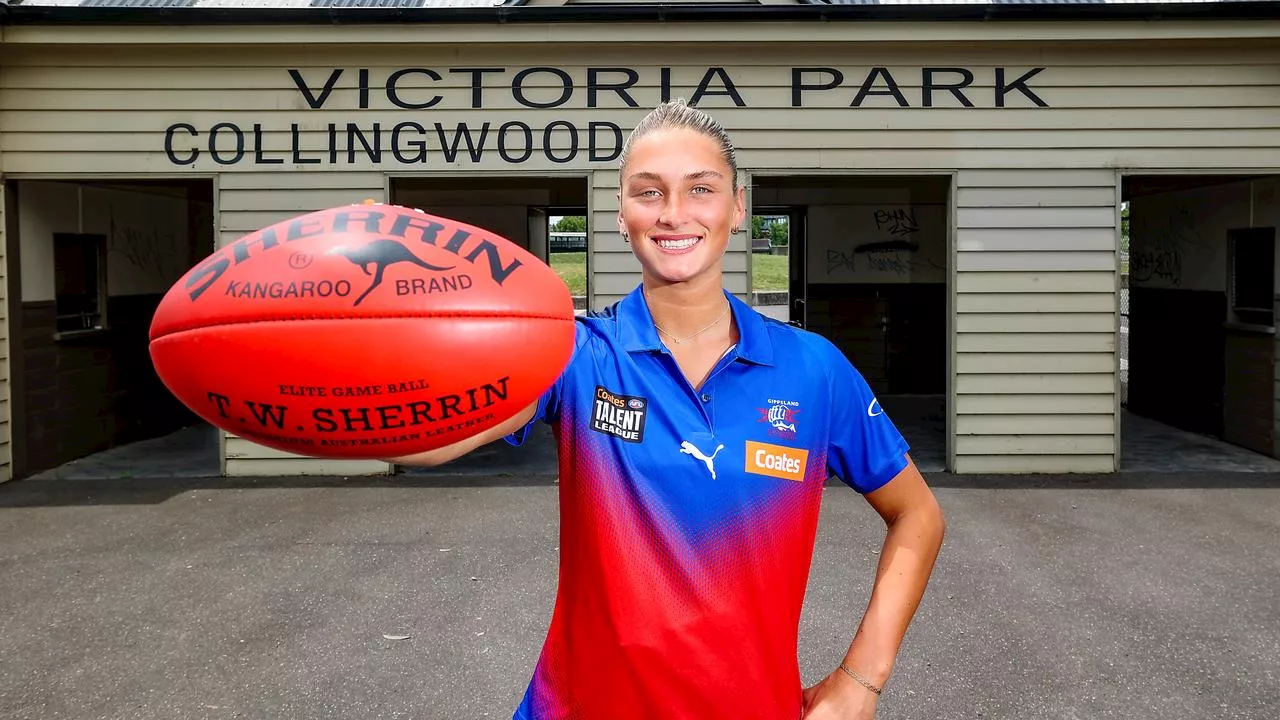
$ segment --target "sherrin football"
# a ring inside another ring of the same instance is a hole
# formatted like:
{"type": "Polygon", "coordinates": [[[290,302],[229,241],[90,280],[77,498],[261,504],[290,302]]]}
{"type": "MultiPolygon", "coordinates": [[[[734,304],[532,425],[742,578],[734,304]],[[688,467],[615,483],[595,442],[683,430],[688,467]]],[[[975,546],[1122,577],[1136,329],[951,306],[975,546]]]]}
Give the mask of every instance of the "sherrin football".
{"type": "Polygon", "coordinates": [[[505,421],[537,399],[563,371],[573,350],[574,310],[568,287],[548,265],[516,244],[479,227],[389,204],[356,204],[306,214],[262,229],[219,249],[192,268],[164,295],[150,327],[150,354],[161,381],[183,404],[212,425],[262,445],[310,457],[342,458],[396,457],[448,445],[505,421]]]}

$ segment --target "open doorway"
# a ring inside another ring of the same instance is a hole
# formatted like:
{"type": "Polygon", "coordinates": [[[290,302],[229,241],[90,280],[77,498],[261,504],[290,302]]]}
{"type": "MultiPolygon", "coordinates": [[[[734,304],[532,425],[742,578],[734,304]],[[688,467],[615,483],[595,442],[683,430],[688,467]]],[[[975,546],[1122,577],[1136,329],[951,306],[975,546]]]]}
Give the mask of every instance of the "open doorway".
{"type": "Polygon", "coordinates": [[[77,479],[218,476],[221,465],[218,432],[178,402],[159,381],[150,359],[147,340],[151,319],[162,297],[187,269],[214,250],[213,183],[208,179],[58,181],[17,179],[5,182],[7,251],[10,261],[9,296],[13,465],[15,478],[35,476],[77,479]]]}
{"type": "MultiPolygon", "coordinates": [[[[589,178],[582,176],[478,176],[470,174],[464,177],[409,176],[391,178],[389,202],[484,228],[528,250],[555,269],[569,289],[579,313],[586,311],[590,294],[590,277],[588,259],[589,178]]],[[[558,473],[557,452],[549,427],[539,423],[523,446],[516,448],[502,442],[493,443],[447,465],[435,468],[399,467],[398,472],[415,475],[486,475],[553,476],[558,473]]]]}
{"type": "Polygon", "coordinates": [[[1130,175],[1123,178],[1119,348],[1122,398],[1121,471],[1280,471],[1277,448],[1275,303],[1277,229],[1280,225],[1280,175],[1130,175]]]}
{"type": "Polygon", "coordinates": [[[946,466],[946,430],[949,222],[950,176],[845,175],[757,176],[752,179],[753,237],[751,260],[753,296],[762,312],[787,320],[833,340],[859,370],[912,445],[914,458],[924,471],[943,471],[946,466]]]}

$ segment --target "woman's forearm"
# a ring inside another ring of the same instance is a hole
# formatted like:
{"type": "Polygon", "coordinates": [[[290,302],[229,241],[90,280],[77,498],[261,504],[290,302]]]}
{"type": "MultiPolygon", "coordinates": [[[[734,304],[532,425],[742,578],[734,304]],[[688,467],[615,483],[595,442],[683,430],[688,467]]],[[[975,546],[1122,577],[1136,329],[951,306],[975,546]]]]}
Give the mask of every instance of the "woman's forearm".
{"type": "Polygon", "coordinates": [[[877,686],[883,686],[890,676],[907,629],[923,597],[944,537],[945,521],[936,501],[916,506],[891,520],[878,564],[872,594],[866,611],[845,658],[846,666],[877,686]]]}

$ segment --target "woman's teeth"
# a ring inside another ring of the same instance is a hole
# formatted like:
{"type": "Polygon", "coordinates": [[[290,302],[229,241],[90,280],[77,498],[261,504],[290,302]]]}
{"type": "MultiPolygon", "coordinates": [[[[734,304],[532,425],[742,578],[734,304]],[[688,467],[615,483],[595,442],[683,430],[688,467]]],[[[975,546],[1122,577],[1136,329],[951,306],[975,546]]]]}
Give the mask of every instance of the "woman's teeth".
{"type": "Polygon", "coordinates": [[[666,250],[682,250],[690,248],[698,242],[699,238],[690,238],[675,240],[658,240],[656,241],[660,248],[666,250]]]}

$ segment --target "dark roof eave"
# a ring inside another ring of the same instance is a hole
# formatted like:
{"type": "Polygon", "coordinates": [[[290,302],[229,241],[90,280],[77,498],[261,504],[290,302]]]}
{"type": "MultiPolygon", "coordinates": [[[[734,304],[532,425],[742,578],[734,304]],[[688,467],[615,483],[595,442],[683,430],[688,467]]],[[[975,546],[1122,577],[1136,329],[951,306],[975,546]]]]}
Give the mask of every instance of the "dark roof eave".
{"type": "Polygon", "coordinates": [[[488,23],[613,22],[815,21],[822,22],[890,20],[1018,20],[1023,21],[1082,20],[1227,19],[1264,20],[1280,19],[1280,0],[1265,0],[1256,2],[1154,3],[1036,3],[856,5],[805,4],[801,5],[706,4],[690,5],[680,4],[532,6],[511,4],[489,7],[351,8],[187,8],[32,6],[0,4],[0,25],[229,25],[298,24],[484,24],[488,23]]]}

